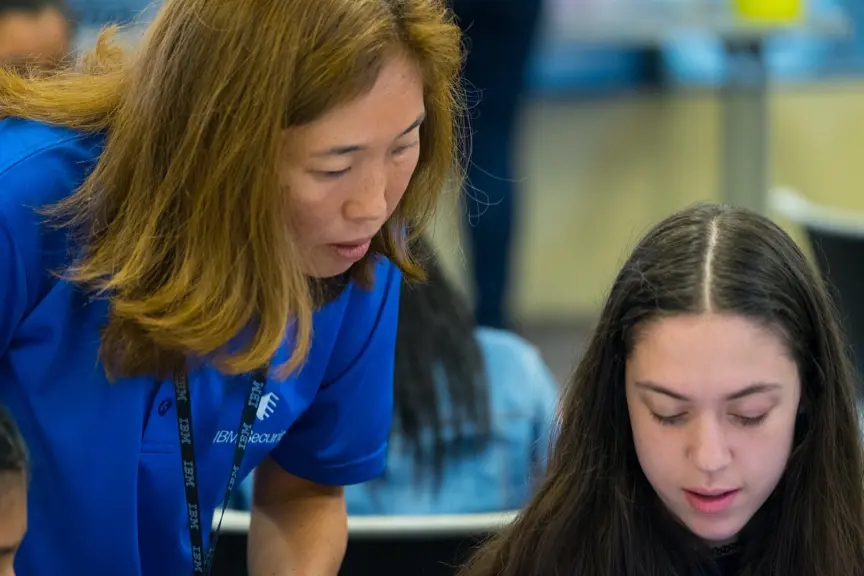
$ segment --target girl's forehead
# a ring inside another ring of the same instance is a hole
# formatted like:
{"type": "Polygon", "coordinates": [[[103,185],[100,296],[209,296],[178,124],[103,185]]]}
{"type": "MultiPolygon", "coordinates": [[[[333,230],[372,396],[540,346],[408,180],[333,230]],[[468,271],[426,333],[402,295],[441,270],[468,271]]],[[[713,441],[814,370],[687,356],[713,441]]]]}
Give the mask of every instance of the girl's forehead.
{"type": "Polygon", "coordinates": [[[632,352],[627,362],[627,380],[630,385],[638,383],[663,388],[692,399],[705,399],[730,397],[750,387],[775,388],[798,388],[798,369],[783,340],[778,334],[759,323],[743,317],[713,314],[699,314],[664,318],[651,322],[639,330],[632,352]]]}

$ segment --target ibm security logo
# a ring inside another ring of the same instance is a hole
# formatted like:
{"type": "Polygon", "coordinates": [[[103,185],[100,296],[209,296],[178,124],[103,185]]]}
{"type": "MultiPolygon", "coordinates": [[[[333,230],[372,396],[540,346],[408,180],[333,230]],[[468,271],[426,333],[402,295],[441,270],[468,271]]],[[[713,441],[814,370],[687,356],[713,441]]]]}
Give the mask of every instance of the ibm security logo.
{"type": "Polygon", "coordinates": [[[259,405],[256,413],[257,419],[262,421],[268,419],[274,412],[279,398],[273,393],[267,393],[261,397],[259,405]]]}
{"type": "MultiPolygon", "coordinates": [[[[275,414],[278,409],[280,398],[274,393],[270,392],[261,396],[258,408],[256,414],[256,419],[262,422],[266,421],[275,414]]],[[[263,432],[252,432],[249,436],[247,445],[276,445],[282,438],[285,434],[285,431],[271,433],[263,432]]],[[[237,440],[237,431],[224,429],[217,431],[213,440],[213,444],[228,444],[233,445],[237,440]]]]}

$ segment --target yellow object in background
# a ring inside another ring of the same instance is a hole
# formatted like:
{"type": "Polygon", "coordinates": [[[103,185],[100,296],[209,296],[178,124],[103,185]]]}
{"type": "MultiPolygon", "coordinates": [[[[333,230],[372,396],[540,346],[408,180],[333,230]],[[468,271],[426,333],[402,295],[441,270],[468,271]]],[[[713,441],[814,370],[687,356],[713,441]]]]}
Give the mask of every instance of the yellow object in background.
{"type": "Polygon", "coordinates": [[[803,16],[804,0],[733,0],[738,16],[745,19],[752,20],[779,22],[785,23],[798,20],[803,16]]]}

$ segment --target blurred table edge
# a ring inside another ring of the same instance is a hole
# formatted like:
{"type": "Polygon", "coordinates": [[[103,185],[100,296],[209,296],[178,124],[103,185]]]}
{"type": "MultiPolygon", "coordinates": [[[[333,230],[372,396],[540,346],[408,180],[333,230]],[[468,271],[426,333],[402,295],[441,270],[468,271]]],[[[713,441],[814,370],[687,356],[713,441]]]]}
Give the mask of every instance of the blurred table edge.
{"type": "MultiPolygon", "coordinates": [[[[509,512],[454,515],[406,516],[349,516],[348,521],[349,536],[353,538],[404,538],[449,537],[488,533],[499,529],[509,524],[515,519],[517,512],[509,512]]],[[[222,523],[221,532],[225,534],[243,534],[248,532],[252,514],[243,511],[227,510],[222,523]]],[[[214,530],[218,518],[214,518],[214,530]]]]}

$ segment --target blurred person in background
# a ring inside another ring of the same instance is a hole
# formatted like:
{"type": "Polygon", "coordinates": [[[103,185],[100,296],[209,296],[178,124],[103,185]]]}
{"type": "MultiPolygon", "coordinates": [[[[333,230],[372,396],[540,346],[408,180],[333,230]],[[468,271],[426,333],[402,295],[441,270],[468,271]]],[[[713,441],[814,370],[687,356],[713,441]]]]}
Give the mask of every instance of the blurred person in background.
{"type": "Polygon", "coordinates": [[[377,477],[384,471],[392,412],[394,356],[401,277],[422,277],[408,242],[427,226],[442,190],[459,175],[461,33],[443,0],[167,0],[138,47],[127,51],[107,30],[91,55],[48,74],[29,77],[4,68],[0,75],[0,399],[15,417],[31,455],[29,509],[35,519],[15,559],[16,570],[29,576],[208,574],[218,532],[210,529],[232,486],[257,467],[248,556],[250,575],[336,575],[346,548],[347,526],[343,486],[377,477]]]}
{"type": "MultiPolygon", "coordinates": [[[[558,385],[536,349],[514,333],[476,326],[468,305],[447,278],[430,244],[421,238],[415,251],[428,276],[426,281],[402,284],[396,349],[394,425],[388,450],[386,470],[381,478],[345,489],[348,514],[407,515],[480,513],[519,509],[530,497],[536,479],[542,475],[555,419],[558,385]]],[[[248,509],[252,501],[252,482],[246,481],[231,503],[234,508],[248,509]]]]}
{"type": "Polygon", "coordinates": [[[16,553],[27,530],[27,470],[28,466],[26,449],[17,426],[5,408],[0,404],[0,576],[14,576],[13,566],[16,553]]]}
{"type": "Polygon", "coordinates": [[[70,52],[73,33],[73,26],[68,14],[67,7],[63,0],[0,0],[0,65],[17,67],[31,65],[41,67],[53,67],[62,61],[70,52]]]}
{"type": "Polygon", "coordinates": [[[401,291],[395,365],[394,425],[388,450],[386,473],[379,479],[346,488],[346,501],[349,514],[407,515],[477,513],[520,509],[531,496],[536,481],[543,475],[555,419],[558,385],[536,348],[515,334],[497,329],[477,327],[468,305],[448,279],[430,243],[422,238],[417,245],[418,258],[427,273],[427,281],[404,283],[401,291]]]}
{"type": "Polygon", "coordinates": [[[525,91],[529,58],[539,30],[542,0],[452,0],[454,11],[466,37],[468,52],[463,76],[469,93],[471,146],[466,191],[468,240],[472,256],[476,319],[479,325],[506,329],[510,324],[507,312],[514,239],[516,228],[517,183],[513,160],[520,102],[525,91]]]}

